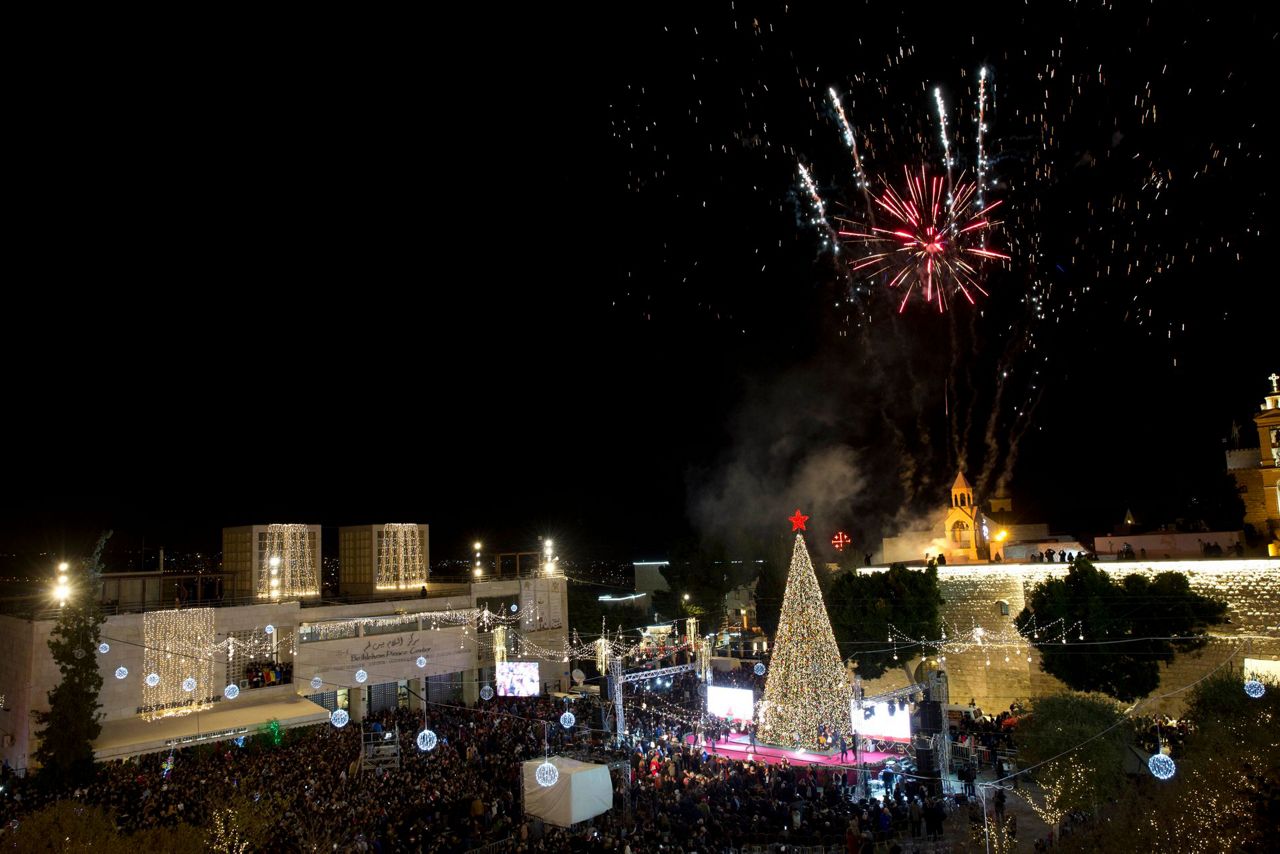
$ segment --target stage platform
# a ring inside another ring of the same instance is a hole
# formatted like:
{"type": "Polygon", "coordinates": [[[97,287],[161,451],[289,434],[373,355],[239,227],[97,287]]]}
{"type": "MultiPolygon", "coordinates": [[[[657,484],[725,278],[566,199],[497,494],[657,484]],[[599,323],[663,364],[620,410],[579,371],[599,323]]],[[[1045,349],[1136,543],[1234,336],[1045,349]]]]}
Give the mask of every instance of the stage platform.
{"type": "MultiPolygon", "coordinates": [[[[753,751],[748,736],[732,733],[727,740],[717,741],[713,752],[705,740],[699,743],[707,753],[714,753],[743,761],[750,759],[776,764],[784,758],[793,766],[812,763],[829,767],[855,767],[853,749],[849,750],[842,761],[839,750],[832,753],[806,750],[802,751],[758,742],[753,751]]],[[[864,751],[860,757],[862,764],[873,769],[881,767],[889,760],[899,761],[903,756],[893,753],[864,751]]],[[[686,736],[686,742],[690,744],[698,743],[695,735],[686,736]]]]}

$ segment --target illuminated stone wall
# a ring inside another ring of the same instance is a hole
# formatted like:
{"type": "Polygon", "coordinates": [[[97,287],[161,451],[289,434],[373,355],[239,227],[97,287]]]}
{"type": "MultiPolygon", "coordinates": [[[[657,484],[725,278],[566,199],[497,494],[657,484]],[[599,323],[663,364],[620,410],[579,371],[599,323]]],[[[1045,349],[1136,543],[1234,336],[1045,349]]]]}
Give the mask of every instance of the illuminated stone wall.
{"type": "MultiPolygon", "coordinates": [[[[1195,591],[1227,601],[1230,622],[1213,628],[1211,642],[1198,652],[1178,656],[1170,666],[1163,666],[1158,694],[1190,685],[1236,651],[1238,662],[1245,657],[1280,660],[1280,560],[1204,560],[1104,564],[1099,566],[1117,579],[1132,573],[1152,575],[1165,571],[1185,571],[1195,591]]],[[[1066,565],[1017,565],[943,568],[938,572],[945,622],[963,631],[979,625],[994,635],[1011,627],[1035,584],[1047,577],[1066,574],[1066,565]],[[1008,616],[1001,614],[1001,601],[1008,604],[1008,616]]],[[[1004,649],[991,654],[979,649],[948,655],[947,665],[952,703],[966,704],[972,697],[981,708],[992,713],[1008,708],[1011,701],[1063,689],[1062,683],[1040,670],[1038,652],[1024,648],[1020,657],[1011,649],[1006,663],[1004,649]]],[[[1177,715],[1185,700],[1185,692],[1153,702],[1148,709],[1177,715]]],[[[867,693],[877,691],[886,680],[876,680],[867,693]]]]}

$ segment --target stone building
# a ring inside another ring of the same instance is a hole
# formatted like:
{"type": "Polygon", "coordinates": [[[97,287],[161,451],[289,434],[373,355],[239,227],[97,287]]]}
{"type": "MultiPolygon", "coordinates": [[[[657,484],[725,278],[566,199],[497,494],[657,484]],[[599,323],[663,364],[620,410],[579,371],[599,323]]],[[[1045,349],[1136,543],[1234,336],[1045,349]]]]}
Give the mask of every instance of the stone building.
{"type": "Polygon", "coordinates": [[[1265,538],[1270,556],[1280,556],[1280,377],[1273,372],[1268,379],[1271,385],[1271,393],[1265,396],[1258,413],[1253,417],[1258,435],[1258,448],[1234,447],[1228,450],[1226,456],[1227,469],[1236,482],[1245,507],[1244,522],[1259,536],[1265,538]]]}

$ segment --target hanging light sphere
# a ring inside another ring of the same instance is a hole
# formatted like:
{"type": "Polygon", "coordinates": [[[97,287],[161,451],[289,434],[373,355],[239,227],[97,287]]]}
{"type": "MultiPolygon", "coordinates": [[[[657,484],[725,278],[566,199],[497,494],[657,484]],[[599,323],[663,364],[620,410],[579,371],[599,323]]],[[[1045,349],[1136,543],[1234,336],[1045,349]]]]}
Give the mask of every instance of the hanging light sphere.
{"type": "Polygon", "coordinates": [[[427,664],[427,660],[425,656],[419,656],[416,660],[416,664],[418,668],[423,669],[427,664]]]}
{"type": "Polygon", "coordinates": [[[492,687],[487,684],[480,689],[480,695],[483,700],[488,701],[492,699],[494,695],[494,691],[492,687]]]}
{"type": "Polygon", "coordinates": [[[436,735],[431,729],[425,729],[417,734],[416,742],[420,751],[429,752],[435,748],[438,740],[436,735]]]}
{"type": "Polygon", "coordinates": [[[576,716],[571,712],[566,710],[560,717],[560,724],[566,729],[570,729],[576,724],[576,716]]]}
{"type": "Polygon", "coordinates": [[[195,691],[197,685],[196,680],[192,677],[186,677],[181,684],[182,690],[188,693],[195,691]]]}
{"type": "Polygon", "coordinates": [[[1162,753],[1156,753],[1149,758],[1148,765],[1150,771],[1158,780],[1166,780],[1172,777],[1176,770],[1176,766],[1173,760],[1168,756],[1162,753]]]}
{"type": "Polygon", "coordinates": [[[358,683],[362,684],[367,681],[368,676],[367,672],[363,669],[358,669],[355,674],[355,679],[358,683]]]}
{"type": "Polygon", "coordinates": [[[514,614],[515,613],[517,613],[518,609],[518,605],[513,603],[510,607],[510,612],[514,614]]]}
{"type": "Polygon", "coordinates": [[[535,771],[535,778],[538,784],[543,787],[550,787],[555,785],[559,777],[559,772],[555,765],[545,760],[535,771]]]}
{"type": "Polygon", "coordinates": [[[116,669],[115,674],[117,679],[124,679],[128,676],[128,672],[127,667],[121,666],[116,669]]]}
{"type": "Polygon", "coordinates": [[[266,634],[271,635],[275,633],[275,628],[273,624],[267,624],[264,629],[266,634]]]}
{"type": "Polygon", "coordinates": [[[314,690],[320,690],[323,685],[323,681],[320,676],[317,675],[312,678],[310,682],[310,687],[314,690]]]}
{"type": "Polygon", "coordinates": [[[110,646],[107,642],[103,642],[98,645],[98,650],[100,654],[107,654],[110,650],[110,646]]]}
{"type": "Polygon", "coordinates": [[[349,715],[347,711],[342,709],[337,709],[330,713],[330,721],[335,728],[343,728],[349,721],[349,715]]]}
{"type": "Polygon", "coordinates": [[[766,673],[766,668],[765,664],[761,662],[757,662],[754,666],[753,671],[757,676],[762,676],[766,673]]]}
{"type": "Polygon", "coordinates": [[[226,700],[234,700],[239,695],[240,690],[236,684],[228,684],[224,689],[223,694],[226,700]]]}
{"type": "Polygon", "coordinates": [[[1246,694],[1250,697],[1256,699],[1261,698],[1265,693],[1265,687],[1263,683],[1256,679],[1250,679],[1244,683],[1244,689],[1246,694]]]}
{"type": "Polygon", "coordinates": [[[147,675],[145,679],[145,682],[148,687],[154,687],[159,684],[160,678],[157,673],[152,672],[147,675]]]}

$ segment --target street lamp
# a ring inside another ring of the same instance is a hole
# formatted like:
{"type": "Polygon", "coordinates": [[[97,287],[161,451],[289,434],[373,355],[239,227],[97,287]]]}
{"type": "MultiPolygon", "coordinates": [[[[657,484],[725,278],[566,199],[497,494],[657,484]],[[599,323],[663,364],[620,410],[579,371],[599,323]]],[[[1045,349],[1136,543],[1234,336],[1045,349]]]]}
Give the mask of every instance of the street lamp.
{"type": "Polygon", "coordinates": [[[58,571],[57,582],[53,589],[53,596],[59,600],[59,608],[64,607],[67,599],[70,593],[69,579],[67,573],[70,565],[66,562],[61,562],[58,566],[58,571]]]}
{"type": "Polygon", "coordinates": [[[482,543],[478,541],[474,542],[475,560],[473,571],[474,576],[478,577],[482,575],[481,558],[481,553],[482,543]]]}

